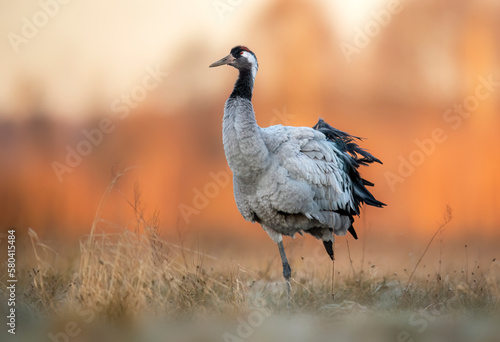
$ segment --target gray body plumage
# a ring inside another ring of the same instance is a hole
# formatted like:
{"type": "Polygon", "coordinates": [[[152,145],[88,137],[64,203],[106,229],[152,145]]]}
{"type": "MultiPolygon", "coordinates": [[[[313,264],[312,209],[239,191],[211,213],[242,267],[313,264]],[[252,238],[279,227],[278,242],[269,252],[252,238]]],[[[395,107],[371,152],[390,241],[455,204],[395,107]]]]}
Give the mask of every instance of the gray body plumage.
{"type": "Polygon", "coordinates": [[[339,151],[333,142],[328,141],[324,134],[312,128],[304,127],[273,126],[261,129],[257,124],[251,101],[238,97],[228,99],[225,106],[223,125],[223,142],[227,161],[233,173],[234,195],[238,209],[246,220],[260,223],[274,241],[280,242],[282,235],[291,236],[304,231],[324,241],[333,241],[332,228],[336,235],[344,235],[351,224],[349,217],[335,212],[340,209],[354,209],[353,186],[350,179],[344,169],[339,155],[346,152],[339,151]]]}

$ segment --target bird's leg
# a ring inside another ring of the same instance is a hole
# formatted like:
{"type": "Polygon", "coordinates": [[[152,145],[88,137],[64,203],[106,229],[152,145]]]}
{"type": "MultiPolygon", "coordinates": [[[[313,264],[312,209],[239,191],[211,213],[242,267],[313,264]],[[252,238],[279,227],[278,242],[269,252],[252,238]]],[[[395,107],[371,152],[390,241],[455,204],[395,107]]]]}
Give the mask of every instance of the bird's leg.
{"type": "MultiPolygon", "coordinates": [[[[334,299],[335,294],[334,292],[335,274],[335,260],[334,253],[333,251],[331,256],[332,262],[332,273],[331,286],[331,290],[332,302],[334,299]]],[[[334,248],[334,245],[333,246],[334,248]]]]}
{"type": "Polygon", "coordinates": [[[283,278],[284,276],[286,282],[287,298],[287,307],[290,308],[290,303],[291,299],[290,294],[290,285],[291,269],[287,259],[283,244],[283,241],[281,241],[277,243],[279,248],[280,256],[282,261],[283,273],[283,278]]]}
{"type": "Polygon", "coordinates": [[[334,290],[335,270],[335,266],[334,247],[334,242],[329,240],[330,241],[323,241],[324,246],[326,250],[332,261],[332,269],[331,288],[331,292],[332,300],[334,300],[334,290]]]}

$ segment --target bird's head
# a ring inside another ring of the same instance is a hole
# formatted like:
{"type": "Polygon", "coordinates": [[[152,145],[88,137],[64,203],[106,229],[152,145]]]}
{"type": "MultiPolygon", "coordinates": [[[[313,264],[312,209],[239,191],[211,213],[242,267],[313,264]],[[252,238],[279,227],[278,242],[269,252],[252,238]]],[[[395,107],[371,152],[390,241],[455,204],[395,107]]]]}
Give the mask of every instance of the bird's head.
{"type": "Polygon", "coordinates": [[[232,48],[229,55],[210,65],[209,67],[215,67],[223,65],[229,65],[234,67],[239,70],[250,70],[255,73],[258,69],[258,64],[257,59],[254,53],[244,46],[237,46],[232,48]]]}

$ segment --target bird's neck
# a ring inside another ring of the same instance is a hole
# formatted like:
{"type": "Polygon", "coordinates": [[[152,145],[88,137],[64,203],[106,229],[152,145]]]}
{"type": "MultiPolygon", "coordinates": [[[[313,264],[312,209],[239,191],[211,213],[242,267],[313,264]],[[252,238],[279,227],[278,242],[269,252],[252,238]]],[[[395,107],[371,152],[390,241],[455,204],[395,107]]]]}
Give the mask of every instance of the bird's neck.
{"type": "Polygon", "coordinates": [[[240,96],[234,97],[231,96],[226,102],[223,121],[223,141],[226,158],[233,173],[239,180],[245,183],[251,183],[255,178],[260,176],[262,170],[268,167],[269,160],[267,147],[264,142],[261,135],[261,130],[256,121],[252,103],[248,98],[244,98],[240,96]]]}
{"type": "Polygon", "coordinates": [[[255,77],[256,71],[253,67],[252,69],[243,69],[239,70],[239,76],[235,84],[233,91],[230,96],[230,98],[234,98],[239,97],[244,98],[250,100],[252,99],[252,95],[255,77]]]}

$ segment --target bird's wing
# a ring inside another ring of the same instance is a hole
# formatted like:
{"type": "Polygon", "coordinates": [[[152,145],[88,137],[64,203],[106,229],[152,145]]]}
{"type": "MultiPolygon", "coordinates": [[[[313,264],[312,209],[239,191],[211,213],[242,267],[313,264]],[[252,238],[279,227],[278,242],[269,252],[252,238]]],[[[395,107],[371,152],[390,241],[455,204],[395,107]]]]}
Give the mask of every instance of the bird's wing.
{"type": "Polygon", "coordinates": [[[313,128],[303,127],[273,126],[263,129],[263,136],[269,151],[275,155],[279,162],[288,172],[292,178],[306,182],[315,193],[315,200],[321,211],[333,211],[342,215],[350,216],[359,214],[361,204],[365,203],[372,206],[381,207],[385,204],[375,199],[366,187],[374,184],[362,178],[358,171],[359,165],[367,165],[374,162],[381,163],[378,159],[362,148],[355,142],[361,138],[353,136],[332,127],[321,119],[313,128]]]}
{"type": "Polygon", "coordinates": [[[273,126],[263,130],[263,137],[270,150],[276,157],[280,165],[287,170],[290,177],[295,180],[305,182],[314,192],[314,199],[320,212],[353,211],[355,207],[352,195],[352,184],[343,164],[340,155],[344,153],[328,140],[323,133],[308,127],[293,127],[273,126]]]}

